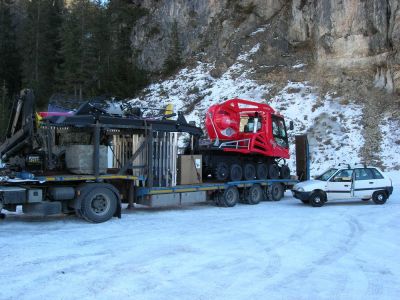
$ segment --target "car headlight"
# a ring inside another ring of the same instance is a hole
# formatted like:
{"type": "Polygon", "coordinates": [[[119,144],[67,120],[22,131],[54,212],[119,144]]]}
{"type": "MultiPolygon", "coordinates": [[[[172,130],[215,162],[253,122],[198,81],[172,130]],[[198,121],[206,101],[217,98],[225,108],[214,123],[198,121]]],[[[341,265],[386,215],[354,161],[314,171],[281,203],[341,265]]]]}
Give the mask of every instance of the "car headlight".
{"type": "Polygon", "coordinates": [[[299,186],[296,190],[299,192],[304,192],[304,188],[300,187],[299,186]]]}

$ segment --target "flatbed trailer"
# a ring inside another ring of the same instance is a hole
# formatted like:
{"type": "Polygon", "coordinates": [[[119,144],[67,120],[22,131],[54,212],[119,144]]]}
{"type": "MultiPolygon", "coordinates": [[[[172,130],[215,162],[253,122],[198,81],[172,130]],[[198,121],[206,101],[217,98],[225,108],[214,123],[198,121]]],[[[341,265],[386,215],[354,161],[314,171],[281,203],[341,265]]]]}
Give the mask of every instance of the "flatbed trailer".
{"type": "MultiPolygon", "coordinates": [[[[76,215],[90,222],[104,222],[113,217],[121,217],[121,205],[126,202],[131,209],[135,204],[153,207],[179,205],[198,202],[213,201],[217,206],[231,207],[239,203],[256,204],[263,200],[280,200],[285,190],[290,188],[300,180],[309,179],[309,156],[307,136],[296,136],[296,147],[297,179],[273,179],[221,182],[208,182],[209,178],[204,178],[204,183],[182,185],[177,182],[177,160],[179,156],[177,142],[178,133],[190,133],[190,155],[195,155],[194,151],[201,129],[189,123],[180,115],[176,121],[161,119],[152,120],[118,117],[105,114],[90,106],[84,107],[79,114],[36,122],[32,111],[33,95],[28,91],[18,103],[17,111],[25,112],[16,115],[7,140],[0,147],[3,157],[9,159],[17,154],[17,163],[24,159],[36,168],[42,166],[41,157],[46,167],[36,172],[25,171],[15,172],[9,169],[3,170],[0,178],[0,216],[5,217],[1,210],[16,211],[17,206],[21,206],[24,213],[44,216],[63,213],[76,215]],[[72,163],[82,155],[86,158],[80,163],[85,166],[86,174],[77,174],[67,167],[55,168],[61,161],[53,155],[56,147],[64,147],[65,154],[72,153],[72,163]],[[70,144],[61,144],[63,135],[79,137],[79,141],[85,136],[90,137],[90,143],[79,142],[78,148],[68,148],[70,144]],[[102,165],[102,152],[106,146],[113,150],[113,161],[111,169],[102,165]],[[33,145],[41,136],[40,152],[35,152],[33,145]],[[40,156],[42,152],[46,155],[40,156]]],[[[201,182],[200,175],[197,182],[201,182]]]]}
{"type": "MultiPolygon", "coordinates": [[[[137,176],[133,175],[109,173],[96,175],[86,175],[56,174],[44,176],[28,176],[21,174],[20,178],[7,179],[0,182],[0,207],[15,212],[17,205],[22,205],[24,213],[43,216],[64,213],[69,214],[74,213],[90,222],[105,222],[114,216],[120,218],[122,202],[128,204],[128,208],[133,208],[136,204],[151,207],[177,206],[203,202],[211,202],[218,206],[225,207],[234,207],[237,203],[256,204],[264,200],[279,201],[283,196],[285,191],[292,188],[299,180],[294,178],[290,179],[273,179],[223,182],[209,182],[170,186],[157,186],[157,181],[148,169],[152,166],[146,165],[144,175],[137,176]]],[[[296,136],[297,162],[297,178],[309,179],[309,168],[308,145],[306,136],[296,136]]],[[[148,147],[144,147],[139,151],[149,151],[148,147]]]]}

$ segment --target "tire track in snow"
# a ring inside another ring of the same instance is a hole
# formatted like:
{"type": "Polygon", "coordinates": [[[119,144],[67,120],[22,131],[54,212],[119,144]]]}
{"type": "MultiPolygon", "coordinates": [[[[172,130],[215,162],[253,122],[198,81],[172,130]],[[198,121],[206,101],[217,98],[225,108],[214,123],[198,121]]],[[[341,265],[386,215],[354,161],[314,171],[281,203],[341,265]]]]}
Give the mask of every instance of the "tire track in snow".
{"type": "MultiPolygon", "coordinates": [[[[331,250],[328,251],[318,259],[314,260],[307,266],[287,276],[283,279],[278,282],[271,285],[266,288],[268,290],[279,290],[291,287],[289,285],[296,281],[306,281],[311,275],[314,272],[321,266],[326,266],[330,265],[338,260],[349,252],[357,245],[364,230],[362,226],[358,221],[358,220],[351,216],[350,215],[346,221],[349,231],[349,232],[342,241],[331,250]]],[[[341,288],[335,291],[337,297],[339,298],[345,291],[342,286],[341,288]]],[[[319,295],[311,294],[307,298],[314,299],[318,298],[319,295]]]]}

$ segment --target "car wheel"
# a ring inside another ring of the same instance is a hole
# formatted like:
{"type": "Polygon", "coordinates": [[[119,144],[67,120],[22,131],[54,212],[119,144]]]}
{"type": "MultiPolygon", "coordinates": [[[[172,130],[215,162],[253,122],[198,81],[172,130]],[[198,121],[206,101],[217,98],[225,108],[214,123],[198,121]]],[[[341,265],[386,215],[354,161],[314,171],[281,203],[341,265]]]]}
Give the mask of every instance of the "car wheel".
{"type": "Polygon", "coordinates": [[[372,198],[373,202],[376,204],[381,205],[386,203],[387,199],[387,197],[386,192],[382,191],[377,191],[373,193],[372,198]]]}
{"type": "Polygon", "coordinates": [[[311,194],[309,201],[310,203],[313,207],[319,207],[323,206],[326,201],[326,198],[324,194],[325,193],[319,192],[318,191],[311,194]]]}

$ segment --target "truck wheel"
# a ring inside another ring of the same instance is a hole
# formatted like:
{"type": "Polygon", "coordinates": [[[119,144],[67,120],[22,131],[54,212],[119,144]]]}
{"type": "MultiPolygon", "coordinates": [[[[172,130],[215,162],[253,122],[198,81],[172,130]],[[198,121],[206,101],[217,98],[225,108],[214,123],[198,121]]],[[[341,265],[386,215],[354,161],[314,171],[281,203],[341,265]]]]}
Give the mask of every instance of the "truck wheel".
{"type": "Polygon", "coordinates": [[[279,177],[279,169],[278,165],[274,164],[271,164],[268,169],[269,178],[272,179],[278,179],[279,177]]]}
{"type": "Polygon", "coordinates": [[[230,180],[233,181],[240,181],[242,178],[243,172],[242,167],[238,164],[232,164],[230,168],[230,180]]]}
{"type": "Polygon", "coordinates": [[[321,207],[325,204],[326,200],[326,196],[321,192],[317,191],[317,192],[312,193],[309,200],[310,204],[314,207],[321,207]]]}
{"type": "Polygon", "coordinates": [[[280,201],[282,198],[284,194],[284,188],[282,184],[278,183],[275,182],[267,188],[267,191],[268,199],[274,201],[280,201]]]}
{"type": "Polygon", "coordinates": [[[280,178],[285,179],[289,179],[290,177],[290,170],[288,166],[287,165],[283,165],[280,169],[280,178]]]}
{"type": "Polygon", "coordinates": [[[118,202],[117,196],[109,189],[104,187],[98,186],[100,187],[95,187],[85,195],[82,201],[82,205],[80,213],[84,219],[90,222],[97,223],[104,222],[112,218],[115,213],[117,208],[118,202]]]}
{"type": "Polygon", "coordinates": [[[224,191],[219,199],[217,203],[219,206],[226,207],[232,207],[236,205],[239,200],[239,193],[237,188],[233,186],[231,186],[224,190],[224,191]]]}
{"type": "Polygon", "coordinates": [[[268,178],[268,168],[266,164],[264,163],[262,163],[257,165],[257,179],[264,180],[268,178]]]}
{"type": "Polygon", "coordinates": [[[251,186],[245,194],[245,203],[253,205],[258,204],[260,203],[263,198],[263,190],[259,184],[255,184],[251,186]]]}
{"type": "Polygon", "coordinates": [[[376,204],[381,205],[386,203],[387,199],[387,197],[386,192],[382,191],[377,191],[373,193],[372,198],[373,202],[376,204]]]}
{"type": "Polygon", "coordinates": [[[228,165],[224,162],[218,162],[214,171],[214,176],[217,180],[221,181],[225,181],[228,177],[229,173],[229,169],[228,165]]]}
{"type": "Polygon", "coordinates": [[[246,163],[244,166],[244,179],[247,180],[254,180],[256,176],[256,170],[255,166],[251,163],[246,163]]]}

